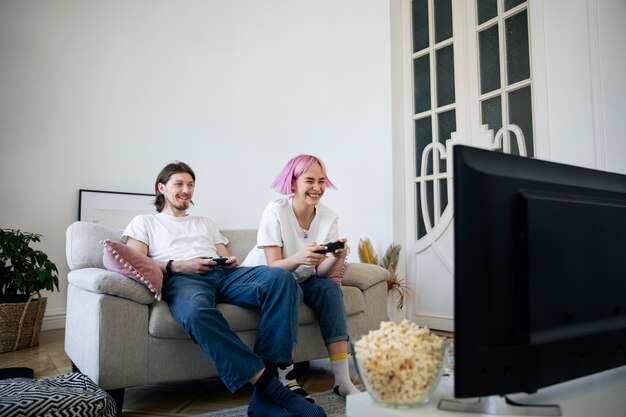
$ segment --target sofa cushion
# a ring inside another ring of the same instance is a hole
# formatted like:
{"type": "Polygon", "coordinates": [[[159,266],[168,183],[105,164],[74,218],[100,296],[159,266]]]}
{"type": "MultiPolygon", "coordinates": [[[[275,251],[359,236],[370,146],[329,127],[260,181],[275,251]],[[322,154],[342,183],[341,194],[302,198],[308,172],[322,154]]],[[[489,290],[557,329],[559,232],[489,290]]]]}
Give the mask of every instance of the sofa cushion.
{"type": "Polygon", "coordinates": [[[102,257],[102,249],[101,242],[107,239],[115,241],[120,241],[122,230],[90,222],[76,221],[67,228],[66,233],[66,256],[68,265],[70,270],[75,270],[83,268],[104,268],[102,257]]]}
{"type": "Polygon", "coordinates": [[[162,338],[187,338],[187,337],[181,325],[176,321],[172,315],[168,305],[165,301],[157,301],[150,306],[149,324],[148,331],[151,336],[162,338]]]}
{"type": "MultiPolygon", "coordinates": [[[[160,338],[176,338],[185,339],[187,337],[183,329],[173,317],[166,302],[160,301],[155,303],[151,306],[149,324],[149,331],[150,335],[160,338]]],[[[246,331],[253,331],[258,329],[259,314],[258,309],[248,308],[244,308],[228,304],[218,304],[217,307],[222,313],[228,322],[233,331],[237,332],[246,331]]],[[[347,316],[358,314],[364,311],[364,304],[363,295],[361,291],[354,287],[341,287],[344,297],[344,303],[347,316]]],[[[317,322],[314,312],[302,303],[299,314],[300,320],[300,325],[307,324],[312,324],[317,322]]]]}
{"type": "MultiPolygon", "coordinates": [[[[187,338],[182,326],[174,319],[166,302],[162,301],[153,304],[151,307],[149,323],[149,332],[152,336],[162,338],[187,338]]],[[[258,330],[259,314],[258,309],[250,308],[243,308],[238,306],[227,304],[218,304],[217,307],[221,312],[229,323],[232,330],[236,332],[254,330],[258,330]]]]}
{"type": "Polygon", "coordinates": [[[162,296],[163,274],[159,265],[155,261],[131,247],[119,242],[114,242],[108,239],[103,242],[103,264],[109,270],[117,272],[146,286],[154,295],[157,300],[160,300],[162,296]]]}
{"type": "Polygon", "coordinates": [[[366,290],[370,287],[386,280],[390,272],[384,268],[377,265],[362,263],[355,263],[347,262],[344,275],[342,282],[342,286],[349,286],[358,288],[362,291],[366,290]]]}
{"type": "Polygon", "coordinates": [[[221,230],[222,235],[226,237],[229,241],[227,248],[230,254],[237,257],[239,263],[243,262],[249,251],[256,245],[257,233],[256,229],[230,229],[226,230],[221,230]]]}
{"type": "Polygon", "coordinates": [[[355,287],[342,286],[343,297],[346,316],[349,316],[361,313],[365,310],[365,305],[362,291],[355,287]]]}

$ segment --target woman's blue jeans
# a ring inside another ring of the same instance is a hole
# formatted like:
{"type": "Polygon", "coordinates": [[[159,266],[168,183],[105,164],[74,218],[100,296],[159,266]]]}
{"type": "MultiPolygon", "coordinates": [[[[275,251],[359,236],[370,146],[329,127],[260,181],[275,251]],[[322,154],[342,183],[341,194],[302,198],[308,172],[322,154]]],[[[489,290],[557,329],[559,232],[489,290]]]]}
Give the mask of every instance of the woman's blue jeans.
{"type": "Polygon", "coordinates": [[[340,341],[349,340],[348,329],[343,298],[343,294],[339,285],[325,277],[312,276],[299,284],[302,290],[304,303],[313,309],[317,317],[324,342],[327,345],[334,342],[340,341]]]}
{"type": "Polygon", "coordinates": [[[217,269],[200,275],[175,274],[164,281],[163,298],[168,304],[174,318],[180,323],[191,340],[198,344],[211,359],[220,377],[230,391],[234,392],[245,384],[263,368],[265,363],[289,363],[292,358],[292,350],[297,339],[298,321],[298,307],[302,297],[301,291],[292,274],[283,269],[265,266],[233,268],[229,269],[217,269]],[[227,303],[247,308],[260,308],[260,319],[253,353],[230,327],[223,315],[216,307],[216,303],[227,303]]]}

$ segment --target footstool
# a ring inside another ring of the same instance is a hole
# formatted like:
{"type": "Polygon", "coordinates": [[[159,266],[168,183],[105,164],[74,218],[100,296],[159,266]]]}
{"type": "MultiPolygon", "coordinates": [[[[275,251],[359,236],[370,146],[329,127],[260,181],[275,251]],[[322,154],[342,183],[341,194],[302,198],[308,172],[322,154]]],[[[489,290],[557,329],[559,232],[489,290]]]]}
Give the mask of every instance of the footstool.
{"type": "Polygon", "coordinates": [[[0,416],[5,417],[58,417],[65,416],[88,417],[116,417],[116,405],[112,398],[85,375],[78,373],[69,373],[61,376],[40,379],[16,378],[0,380],[0,416]]]}

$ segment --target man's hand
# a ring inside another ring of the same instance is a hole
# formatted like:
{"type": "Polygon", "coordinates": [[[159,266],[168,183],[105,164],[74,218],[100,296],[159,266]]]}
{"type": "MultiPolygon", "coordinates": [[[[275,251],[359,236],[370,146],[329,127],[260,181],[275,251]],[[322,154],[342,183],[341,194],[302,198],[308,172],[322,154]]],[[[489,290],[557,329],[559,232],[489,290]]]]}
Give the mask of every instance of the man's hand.
{"type": "MultiPolygon", "coordinates": [[[[212,259],[206,258],[198,258],[202,261],[202,265],[200,268],[200,272],[207,272],[212,271],[218,266],[217,262],[212,259]]],[[[228,256],[225,264],[221,265],[220,268],[227,269],[232,269],[238,267],[238,262],[236,256],[228,256]]]]}
{"type": "MultiPolygon", "coordinates": [[[[209,272],[214,270],[218,266],[216,261],[208,258],[198,258],[197,260],[201,261],[199,265],[196,265],[198,272],[194,272],[196,273],[209,272]]],[[[232,269],[238,267],[238,262],[236,256],[228,256],[225,264],[219,267],[226,269],[232,269]]]]}
{"type": "Polygon", "coordinates": [[[177,260],[172,263],[170,267],[173,273],[201,274],[212,271],[216,265],[216,262],[208,258],[194,258],[196,259],[184,260],[177,260]]]}
{"type": "Polygon", "coordinates": [[[226,269],[233,269],[237,267],[238,265],[238,261],[236,257],[237,256],[229,256],[224,267],[226,269]]]}

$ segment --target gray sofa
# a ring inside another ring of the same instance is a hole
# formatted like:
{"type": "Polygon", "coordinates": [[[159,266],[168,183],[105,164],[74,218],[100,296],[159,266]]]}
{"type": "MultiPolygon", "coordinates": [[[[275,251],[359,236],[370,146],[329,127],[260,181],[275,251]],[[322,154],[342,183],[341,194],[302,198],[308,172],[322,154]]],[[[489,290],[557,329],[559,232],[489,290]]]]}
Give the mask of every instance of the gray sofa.
{"type": "MultiPolygon", "coordinates": [[[[79,221],[70,225],[66,232],[66,254],[69,267],[65,343],[65,350],[76,369],[89,376],[93,381],[113,395],[121,412],[124,388],[139,385],[208,378],[218,376],[214,366],[201,349],[188,338],[181,327],[173,318],[166,303],[154,299],[153,295],[146,287],[117,273],[106,270],[102,264],[102,240],[109,239],[119,241],[121,230],[93,223],[79,221]]],[[[381,321],[387,320],[387,271],[379,266],[359,263],[347,263],[342,286],[350,336],[353,340],[373,329],[377,329],[381,321]]],[[[299,362],[328,357],[315,316],[309,308],[301,305],[299,335],[294,361],[299,362]]],[[[253,347],[258,323],[258,311],[221,303],[218,308],[222,311],[232,328],[248,346],[253,347]]],[[[230,241],[227,249],[241,261],[256,242],[256,231],[251,229],[221,231],[230,241]]]]}

